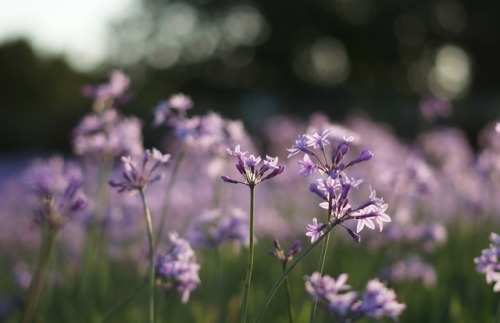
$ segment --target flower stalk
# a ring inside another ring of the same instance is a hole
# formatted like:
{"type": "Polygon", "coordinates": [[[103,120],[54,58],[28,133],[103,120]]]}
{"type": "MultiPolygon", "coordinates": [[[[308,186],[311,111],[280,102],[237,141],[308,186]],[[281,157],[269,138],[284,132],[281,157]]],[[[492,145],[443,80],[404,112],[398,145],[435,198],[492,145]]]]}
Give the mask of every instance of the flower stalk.
{"type": "Polygon", "coordinates": [[[149,322],[152,323],[154,322],[154,297],[155,277],[154,254],[154,247],[153,232],[150,212],[148,207],[143,189],[139,190],[143,206],[148,238],[148,242],[149,250],[148,255],[149,261],[148,274],[149,296],[149,301],[148,312],[149,322]]]}
{"type": "Polygon", "coordinates": [[[41,247],[37,267],[29,288],[28,296],[26,306],[21,319],[21,323],[27,323],[32,322],[34,316],[40,299],[47,273],[57,238],[58,231],[56,229],[48,228],[43,234],[41,247]]]}
{"type": "Polygon", "coordinates": [[[285,280],[289,274],[295,267],[298,264],[328,235],[331,230],[341,222],[339,219],[335,219],[325,227],[324,235],[322,235],[316,240],[306,249],[297,256],[294,261],[290,263],[278,278],[268,293],[263,303],[260,308],[254,321],[256,323],[260,322],[265,311],[269,305],[275,294],[281,285],[285,280]]]}
{"type": "Polygon", "coordinates": [[[250,215],[249,238],[249,246],[248,257],[247,270],[244,288],[243,301],[241,313],[241,323],[246,322],[248,307],[248,301],[253,268],[254,248],[254,217],[255,195],[255,185],[249,185],[250,191],[250,215]]]}

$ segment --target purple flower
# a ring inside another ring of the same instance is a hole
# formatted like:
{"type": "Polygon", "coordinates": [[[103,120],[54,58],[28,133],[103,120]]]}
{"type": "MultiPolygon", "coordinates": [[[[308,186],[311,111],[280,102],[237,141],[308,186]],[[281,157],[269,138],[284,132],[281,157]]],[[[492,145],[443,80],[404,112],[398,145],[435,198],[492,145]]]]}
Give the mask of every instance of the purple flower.
{"type": "Polygon", "coordinates": [[[84,96],[92,98],[95,100],[95,104],[94,108],[98,111],[101,111],[111,106],[116,100],[121,101],[126,100],[128,95],[127,91],[130,85],[130,80],[122,71],[115,70],[110,73],[109,82],[93,86],[88,85],[84,87],[83,92],[84,96]]]}
{"type": "Polygon", "coordinates": [[[328,139],[327,140],[330,130],[331,129],[327,129],[323,131],[321,135],[317,132],[315,132],[311,135],[307,135],[307,140],[308,138],[307,145],[308,147],[312,147],[311,146],[315,149],[319,149],[324,152],[326,145],[327,147],[330,143],[328,139]]]}
{"type": "Polygon", "coordinates": [[[500,257],[500,235],[492,232],[490,238],[491,243],[489,248],[482,250],[480,257],[474,258],[474,262],[476,265],[476,270],[477,272],[485,274],[487,283],[494,283],[493,289],[496,293],[500,291],[500,265],[499,261],[500,257]]]}
{"type": "Polygon", "coordinates": [[[362,295],[359,303],[354,308],[355,316],[365,316],[378,319],[385,317],[389,317],[395,320],[401,315],[402,311],[406,308],[405,304],[397,302],[395,292],[391,289],[389,289],[377,279],[373,279],[367,283],[366,290],[362,295]]]}
{"type": "Polygon", "coordinates": [[[396,295],[393,290],[389,289],[383,284],[376,279],[370,280],[367,285],[366,290],[360,297],[356,291],[351,291],[351,287],[345,283],[348,277],[346,273],[342,274],[336,279],[326,275],[322,277],[318,271],[309,276],[305,277],[305,286],[306,292],[310,295],[313,300],[318,300],[321,305],[340,322],[354,321],[363,317],[369,317],[379,319],[383,317],[390,317],[395,321],[405,308],[405,304],[398,303],[396,299],[396,295]]]}
{"type": "Polygon", "coordinates": [[[194,247],[204,247],[213,248],[218,246],[227,241],[234,241],[237,245],[249,246],[249,223],[248,218],[242,209],[234,208],[224,212],[218,209],[206,211],[192,221],[191,222],[186,234],[189,240],[194,247]]]}
{"type": "Polygon", "coordinates": [[[319,272],[315,272],[310,276],[305,276],[305,290],[311,297],[314,300],[318,299],[321,304],[333,315],[343,321],[343,320],[349,316],[352,307],[357,298],[357,293],[353,291],[350,291],[351,287],[345,283],[347,282],[348,275],[344,273],[342,274],[336,279],[326,275],[322,277],[319,272]]]}
{"type": "Polygon", "coordinates": [[[453,108],[452,104],[448,101],[433,97],[429,97],[421,100],[419,104],[420,113],[423,118],[427,120],[433,120],[440,117],[448,117],[451,115],[453,108]]]}
{"type": "Polygon", "coordinates": [[[311,237],[311,243],[313,243],[320,238],[323,234],[322,230],[327,226],[324,224],[318,224],[316,218],[313,218],[313,222],[312,224],[308,224],[306,228],[307,230],[306,236],[311,237]]]}
{"type": "Polygon", "coordinates": [[[100,113],[92,113],[84,117],[73,131],[73,145],[75,154],[82,156],[88,156],[99,159],[105,156],[111,156],[115,157],[125,155],[137,155],[143,152],[141,127],[142,128],[140,120],[134,117],[125,117],[121,115],[114,109],[108,109],[100,113]]]}
{"type": "Polygon", "coordinates": [[[289,158],[299,153],[299,152],[303,152],[307,154],[313,154],[315,153],[308,148],[307,140],[307,136],[305,135],[298,135],[295,141],[295,143],[291,148],[287,148],[287,149],[290,153],[287,158],[289,158]]]}
{"type": "Polygon", "coordinates": [[[313,163],[308,154],[305,154],[303,160],[301,161],[299,161],[299,165],[300,169],[299,170],[299,174],[304,174],[304,176],[308,176],[315,172],[316,171],[316,167],[315,163],[313,163]]]}
{"type": "Polygon", "coordinates": [[[148,184],[158,181],[163,177],[163,173],[160,171],[159,167],[170,159],[170,155],[168,154],[163,155],[161,152],[154,148],[152,151],[146,150],[142,159],[142,161],[135,161],[129,156],[122,157],[122,160],[124,169],[123,174],[124,180],[120,182],[114,180],[110,180],[109,183],[112,187],[117,187],[119,192],[145,189],[148,184]]]}
{"type": "Polygon", "coordinates": [[[74,215],[82,211],[87,205],[87,199],[82,190],[83,182],[83,176],[80,167],[76,164],[69,162],[65,163],[62,157],[55,156],[47,161],[35,161],[29,170],[25,173],[25,178],[29,188],[38,198],[36,210],[35,221],[40,224],[46,224],[55,229],[59,229],[74,217],[74,215]]]}
{"type": "Polygon", "coordinates": [[[171,246],[166,254],[157,256],[155,264],[155,272],[161,286],[167,289],[175,289],[182,295],[181,299],[184,304],[188,302],[191,293],[201,282],[198,274],[200,267],[196,262],[195,254],[188,241],[179,237],[176,232],[170,234],[171,246]]]}
{"type": "Polygon", "coordinates": [[[237,162],[236,167],[240,174],[245,178],[245,182],[232,179],[226,176],[221,176],[221,179],[225,182],[237,184],[237,183],[246,185],[250,187],[253,187],[265,180],[270,179],[280,174],[284,171],[285,167],[277,164],[279,158],[267,156],[262,165],[257,169],[257,165],[261,162],[261,158],[253,155],[245,156],[248,152],[240,150],[240,145],[237,145],[234,150],[227,149],[227,152],[233,157],[237,158],[237,162]]]}
{"type": "Polygon", "coordinates": [[[168,102],[170,107],[179,111],[185,111],[192,108],[193,107],[193,103],[190,97],[185,95],[181,93],[177,94],[175,94],[170,97],[168,102]]]}

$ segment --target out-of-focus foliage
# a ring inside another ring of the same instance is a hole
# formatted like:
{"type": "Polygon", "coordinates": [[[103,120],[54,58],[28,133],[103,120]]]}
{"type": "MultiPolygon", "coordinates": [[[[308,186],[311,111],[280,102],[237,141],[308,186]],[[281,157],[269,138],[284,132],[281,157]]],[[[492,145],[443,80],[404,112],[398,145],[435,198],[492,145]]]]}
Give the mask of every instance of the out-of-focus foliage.
{"type": "Polygon", "coordinates": [[[41,57],[35,53],[29,44],[21,39],[0,45],[0,150],[19,151],[25,149],[46,149],[65,148],[69,147],[70,139],[68,135],[75,123],[87,109],[85,101],[80,94],[82,86],[89,77],[72,69],[62,57],[41,57]]]}

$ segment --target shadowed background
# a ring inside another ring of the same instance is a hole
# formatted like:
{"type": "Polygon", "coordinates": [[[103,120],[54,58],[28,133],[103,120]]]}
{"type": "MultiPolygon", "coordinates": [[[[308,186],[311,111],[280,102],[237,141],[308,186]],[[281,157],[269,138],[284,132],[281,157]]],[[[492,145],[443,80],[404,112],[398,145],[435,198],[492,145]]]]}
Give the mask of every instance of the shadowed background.
{"type": "MultiPolygon", "coordinates": [[[[154,105],[177,91],[191,95],[195,103],[195,113],[213,109],[226,117],[242,119],[251,132],[258,133],[266,119],[275,114],[294,114],[306,116],[321,110],[339,122],[352,110],[363,111],[375,120],[389,122],[402,137],[412,137],[419,129],[418,106],[423,97],[436,97],[451,102],[454,108],[452,116],[446,122],[464,128],[473,144],[479,129],[499,116],[500,102],[498,94],[500,66],[497,62],[500,52],[500,3],[493,0],[474,1],[454,0],[430,1],[402,0],[228,1],[215,0],[181,1],[142,1],[131,3],[107,22],[105,36],[101,39],[99,56],[92,61],[82,52],[88,42],[89,51],[96,44],[84,39],[78,43],[80,52],[61,52],[44,50],[31,38],[5,37],[0,47],[0,151],[15,152],[30,150],[70,150],[71,130],[80,118],[90,110],[90,102],[81,96],[81,87],[86,84],[105,81],[111,69],[121,69],[132,78],[133,99],[124,109],[124,113],[138,115],[149,126],[154,105]]],[[[146,146],[151,146],[156,140],[154,131],[145,130],[146,146]]],[[[67,28],[71,22],[61,20],[60,29],[67,28]]],[[[75,5],[71,10],[78,12],[79,7],[75,5]]]]}

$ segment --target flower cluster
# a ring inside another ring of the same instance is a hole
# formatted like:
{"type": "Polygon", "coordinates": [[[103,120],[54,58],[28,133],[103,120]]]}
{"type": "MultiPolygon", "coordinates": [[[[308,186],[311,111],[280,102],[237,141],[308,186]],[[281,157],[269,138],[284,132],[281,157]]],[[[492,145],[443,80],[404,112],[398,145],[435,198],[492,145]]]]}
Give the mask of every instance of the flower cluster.
{"type": "Polygon", "coordinates": [[[493,291],[497,292],[500,291],[500,265],[499,261],[500,255],[500,235],[492,232],[490,238],[491,243],[489,248],[482,250],[481,256],[474,259],[474,263],[476,264],[476,271],[485,274],[487,283],[494,283],[493,291]]]}
{"type": "Polygon", "coordinates": [[[365,226],[371,229],[375,229],[375,222],[382,232],[384,222],[390,222],[391,218],[385,213],[388,207],[382,198],[377,197],[375,191],[372,189],[368,201],[356,207],[352,207],[349,202],[349,194],[351,189],[359,186],[362,181],[349,178],[345,172],[348,167],[371,159],[373,155],[369,150],[364,150],[355,158],[346,163],[342,162],[350,149],[349,144],[353,137],[344,138],[333,152],[330,159],[326,154],[326,147],[330,145],[328,138],[329,132],[328,128],[320,134],[316,132],[311,135],[299,135],[291,149],[287,149],[290,153],[288,157],[292,157],[301,151],[305,154],[303,160],[299,162],[300,169],[299,173],[309,176],[317,170],[326,177],[318,179],[316,183],[311,183],[309,187],[311,191],[326,201],[320,203],[320,207],[329,210],[328,223],[318,223],[315,217],[312,224],[308,225],[306,235],[310,237],[312,243],[318,240],[327,226],[340,224],[344,221],[352,219],[357,221],[357,227],[356,232],[346,226],[346,229],[356,242],[360,241],[359,233],[365,226]],[[319,155],[313,150],[320,150],[319,155]]]}
{"type": "Polygon", "coordinates": [[[73,143],[74,151],[77,155],[84,156],[89,156],[97,158],[101,158],[104,156],[111,156],[115,157],[125,155],[137,155],[143,153],[142,137],[141,130],[142,126],[140,120],[134,117],[125,117],[118,113],[117,109],[108,109],[99,113],[92,113],[84,117],[73,131],[73,143]]]}
{"type": "Polygon", "coordinates": [[[305,276],[305,289],[312,299],[317,299],[324,306],[327,311],[339,321],[354,321],[363,317],[367,317],[379,319],[385,317],[389,317],[395,320],[399,317],[406,306],[396,301],[396,295],[393,290],[389,289],[382,283],[376,279],[370,280],[367,284],[366,289],[361,295],[357,292],[351,290],[351,286],[346,284],[348,274],[342,274],[336,279],[326,275],[322,276],[318,271],[309,276],[305,276]]]}
{"type": "Polygon", "coordinates": [[[199,149],[210,150],[217,152],[224,149],[228,146],[233,146],[235,141],[240,141],[245,138],[245,133],[242,122],[225,119],[215,112],[209,111],[205,115],[188,117],[187,111],[193,107],[193,103],[189,96],[182,94],[174,94],[166,101],[161,102],[155,109],[154,116],[154,126],[165,125],[172,128],[177,139],[191,147],[199,149]]]}
{"type": "Polygon", "coordinates": [[[57,156],[45,161],[36,161],[27,172],[25,177],[30,189],[38,198],[38,207],[36,207],[35,222],[42,225],[45,224],[54,229],[59,229],[74,217],[74,215],[83,210],[87,204],[87,199],[82,190],[83,182],[83,177],[80,167],[74,163],[65,163],[62,157],[57,156]]]}
{"type": "Polygon", "coordinates": [[[249,224],[248,217],[241,209],[235,208],[225,212],[218,209],[205,211],[198,217],[192,221],[187,231],[186,235],[191,243],[194,247],[201,247],[216,248],[223,243],[227,241],[231,241],[235,242],[237,246],[241,245],[248,246],[249,242],[249,224]]]}
{"type": "Polygon", "coordinates": [[[142,161],[135,161],[132,157],[128,156],[122,157],[123,167],[124,167],[123,174],[124,180],[122,181],[109,180],[110,186],[118,188],[118,192],[140,190],[145,189],[148,184],[158,181],[163,177],[163,173],[160,170],[160,166],[165,163],[170,159],[170,155],[168,154],[163,155],[161,152],[154,148],[153,147],[152,151],[148,150],[145,151],[143,156],[142,161]]]}
{"type": "Polygon", "coordinates": [[[157,279],[157,284],[169,290],[172,289],[176,289],[182,295],[181,299],[183,303],[187,303],[191,292],[200,284],[200,279],[198,274],[200,267],[196,262],[195,254],[188,241],[181,238],[175,232],[170,234],[170,238],[171,244],[170,248],[166,254],[157,256],[155,264],[155,272],[157,279]]]}
{"type": "Polygon", "coordinates": [[[240,174],[245,178],[244,182],[232,179],[226,176],[221,176],[221,179],[225,182],[237,184],[237,183],[246,185],[250,187],[254,187],[258,184],[265,180],[270,179],[282,173],[285,168],[283,165],[278,165],[278,158],[267,156],[263,162],[260,156],[256,157],[253,155],[245,156],[248,152],[240,150],[240,145],[237,145],[234,150],[227,149],[228,153],[237,159],[236,167],[240,174]],[[262,162],[262,166],[256,167],[262,162]]]}
{"type": "Polygon", "coordinates": [[[109,82],[100,84],[95,86],[88,85],[83,88],[83,95],[90,98],[94,99],[94,110],[100,112],[112,106],[117,103],[120,103],[127,100],[129,96],[128,89],[130,85],[130,79],[122,72],[118,70],[110,72],[109,82]]]}

